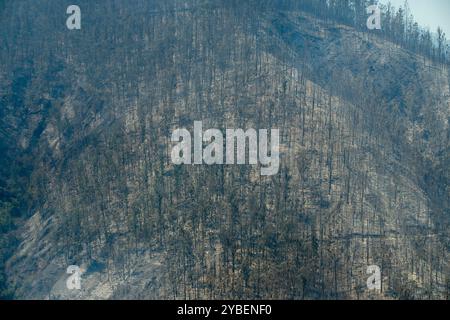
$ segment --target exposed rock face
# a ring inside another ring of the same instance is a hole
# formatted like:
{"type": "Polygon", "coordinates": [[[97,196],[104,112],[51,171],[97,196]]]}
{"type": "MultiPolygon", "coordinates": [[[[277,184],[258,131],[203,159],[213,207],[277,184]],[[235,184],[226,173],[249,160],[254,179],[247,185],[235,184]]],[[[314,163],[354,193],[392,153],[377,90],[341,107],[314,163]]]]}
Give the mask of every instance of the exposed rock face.
{"type": "Polygon", "coordinates": [[[16,180],[24,191],[15,233],[19,242],[5,266],[8,278],[16,288],[16,297],[30,299],[283,298],[306,299],[349,298],[447,298],[449,277],[449,146],[450,94],[448,69],[380,38],[339,24],[327,23],[302,12],[264,10],[245,5],[207,4],[202,2],[132,1],[78,1],[83,10],[82,30],[70,31],[65,28],[65,6],[56,0],[33,6],[31,0],[7,3],[0,14],[5,30],[0,37],[1,161],[15,170],[12,177],[2,170],[1,181],[16,180]],[[170,160],[171,133],[175,128],[190,127],[198,119],[212,128],[279,128],[282,138],[280,171],[276,176],[262,177],[254,166],[173,166],[170,160]],[[378,294],[365,289],[368,265],[381,266],[383,290],[378,294]],[[66,285],[68,265],[81,266],[82,291],[68,291],[66,285]]]}

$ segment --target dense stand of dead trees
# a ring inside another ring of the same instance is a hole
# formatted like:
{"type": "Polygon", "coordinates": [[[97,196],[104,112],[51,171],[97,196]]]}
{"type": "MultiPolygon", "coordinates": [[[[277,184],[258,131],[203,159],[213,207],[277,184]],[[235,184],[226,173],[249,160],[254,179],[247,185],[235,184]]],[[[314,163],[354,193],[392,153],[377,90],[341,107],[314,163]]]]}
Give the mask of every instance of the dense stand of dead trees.
{"type": "MultiPolygon", "coordinates": [[[[363,298],[369,295],[365,287],[367,264],[379,264],[383,271],[383,295],[399,298],[448,296],[448,250],[436,235],[427,197],[414,189],[400,170],[403,162],[395,159],[396,144],[390,139],[386,115],[366,103],[371,99],[362,90],[346,101],[344,84],[322,87],[310,81],[308,66],[296,63],[307,59],[291,48],[286,55],[273,56],[272,40],[265,29],[268,21],[250,14],[249,7],[202,5],[189,7],[157,0],[158,13],[149,17],[144,13],[155,9],[145,1],[135,1],[136,11],[130,20],[123,20],[129,4],[119,3],[105,15],[101,8],[92,8],[92,14],[99,15],[98,25],[81,37],[52,32],[55,48],[43,46],[36,55],[36,66],[55,73],[62,78],[52,80],[65,86],[63,96],[51,90],[53,81],[34,90],[50,90],[49,98],[62,110],[49,110],[49,116],[60,135],[60,154],[47,148],[32,177],[34,197],[45,199],[46,215],[55,214],[60,225],[54,239],[55,250],[64,254],[68,262],[99,260],[106,263],[108,272],[119,271],[125,282],[144,251],[163,254],[162,298],[363,298]],[[192,125],[194,120],[204,120],[212,127],[223,129],[227,127],[281,128],[283,141],[282,167],[278,176],[263,178],[251,166],[172,166],[170,159],[170,132],[176,127],[192,125]],[[68,69],[70,74],[62,72],[55,65],[68,69]],[[54,60],[46,62],[50,52],[54,60]]],[[[305,1],[303,9],[350,23],[362,20],[362,15],[348,16],[347,5],[364,6],[362,1],[305,1]]],[[[430,51],[427,42],[414,42],[411,31],[404,32],[392,21],[392,38],[430,51]]],[[[290,6],[287,0],[278,4],[290,6]]]]}

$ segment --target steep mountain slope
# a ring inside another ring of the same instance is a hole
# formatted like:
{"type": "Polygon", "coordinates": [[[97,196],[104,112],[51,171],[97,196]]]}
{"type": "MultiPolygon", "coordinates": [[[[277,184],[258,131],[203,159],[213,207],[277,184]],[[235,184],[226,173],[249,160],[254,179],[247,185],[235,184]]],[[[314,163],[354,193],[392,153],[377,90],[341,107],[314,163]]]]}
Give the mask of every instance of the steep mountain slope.
{"type": "Polygon", "coordinates": [[[15,202],[15,230],[9,231],[6,274],[18,298],[251,298],[325,299],[330,298],[449,298],[449,161],[450,79],[448,69],[379,37],[297,11],[269,10],[242,3],[163,1],[78,1],[83,13],[82,30],[70,31],[65,27],[67,2],[49,1],[30,11],[31,0],[6,2],[0,16],[5,29],[0,38],[1,163],[11,170],[1,170],[2,200],[10,206],[15,202]],[[258,168],[250,166],[173,166],[170,159],[171,131],[182,126],[190,129],[197,119],[210,128],[280,128],[282,139],[280,173],[271,177],[260,177],[258,168]],[[366,290],[367,265],[380,265],[384,280],[381,294],[366,290]],[[80,265],[84,271],[81,291],[68,291],[65,285],[67,265],[80,265]]]}

